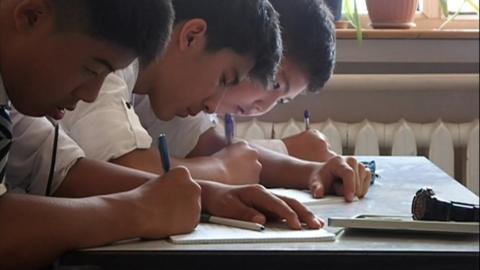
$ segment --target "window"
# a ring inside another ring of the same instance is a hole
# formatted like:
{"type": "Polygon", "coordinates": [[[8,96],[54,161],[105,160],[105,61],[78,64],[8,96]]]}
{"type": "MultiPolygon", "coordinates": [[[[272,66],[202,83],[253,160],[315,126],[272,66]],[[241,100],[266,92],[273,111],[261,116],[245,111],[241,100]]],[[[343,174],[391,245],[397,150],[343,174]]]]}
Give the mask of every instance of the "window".
{"type": "MultiPolygon", "coordinates": [[[[462,0],[448,0],[449,13],[452,15],[462,6],[462,12],[454,20],[449,22],[444,28],[442,26],[446,20],[443,14],[440,2],[439,0],[419,0],[419,4],[417,10],[417,15],[415,21],[417,25],[416,29],[430,30],[442,28],[442,29],[462,29],[475,30],[479,28],[479,17],[472,6],[462,0]]],[[[348,0],[353,8],[354,1],[356,2],[358,11],[360,16],[361,23],[364,29],[370,29],[366,0],[348,0]]],[[[478,3],[477,0],[471,0],[475,3],[478,3]]]]}
{"type": "Polygon", "coordinates": [[[460,14],[463,15],[476,15],[475,10],[471,5],[467,4],[468,3],[463,4],[464,2],[463,1],[455,0],[448,0],[448,9],[450,14],[454,14],[455,13],[461,8],[461,10],[460,14]]]}
{"type": "MultiPolygon", "coordinates": [[[[418,8],[419,15],[423,14],[429,18],[441,18],[442,14],[440,5],[438,0],[420,0],[418,8]]],[[[460,15],[476,15],[475,10],[472,6],[467,3],[463,4],[465,2],[462,0],[448,0],[448,6],[449,12],[452,16],[461,6],[462,8],[460,15]]],[[[367,15],[368,13],[366,2],[365,0],[347,0],[350,1],[352,6],[354,1],[356,1],[357,7],[359,14],[363,15],[367,15]]]]}

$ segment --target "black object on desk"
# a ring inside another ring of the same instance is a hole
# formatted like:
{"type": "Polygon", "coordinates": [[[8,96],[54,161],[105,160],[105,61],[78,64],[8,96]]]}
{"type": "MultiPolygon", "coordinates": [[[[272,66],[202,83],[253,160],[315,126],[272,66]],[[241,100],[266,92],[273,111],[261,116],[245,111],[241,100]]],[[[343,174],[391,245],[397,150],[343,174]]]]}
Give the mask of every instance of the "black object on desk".
{"type": "Polygon", "coordinates": [[[474,222],[479,222],[479,205],[466,203],[442,200],[435,196],[434,191],[430,188],[421,188],[416,193],[412,202],[412,209],[413,219],[418,220],[441,221],[451,221],[474,222]]]}

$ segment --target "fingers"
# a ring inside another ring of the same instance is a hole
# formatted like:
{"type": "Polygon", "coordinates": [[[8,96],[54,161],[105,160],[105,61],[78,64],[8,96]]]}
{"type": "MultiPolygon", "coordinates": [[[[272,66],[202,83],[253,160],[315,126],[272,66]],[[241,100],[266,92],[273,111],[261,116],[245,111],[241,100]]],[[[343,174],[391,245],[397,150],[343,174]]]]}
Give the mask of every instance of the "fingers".
{"type": "Polygon", "coordinates": [[[313,181],[313,182],[310,186],[310,191],[313,197],[316,198],[321,198],[325,196],[325,189],[323,184],[319,181],[313,181]]]}
{"type": "Polygon", "coordinates": [[[278,197],[269,192],[264,187],[255,187],[255,188],[245,193],[248,197],[242,197],[242,200],[248,205],[280,220],[285,220],[289,228],[298,230],[302,228],[301,222],[305,223],[310,229],[317,229],[323,226],[323,222],[316,218],[306,207],[296,200],[290,198],[279,196],[278,197]]]}
{"type": "Polygon", "coordinates": [[[334,183],[334,188],[336,193],[344,196],[346,201],[352,202],[355,196],[357,188],[356,177],[356,171],[341,157],[337,157],[333,159],[333,163],[328,162],[326,166],[331,165],[333,168],[333,174],[338,178],[343,181],[340,183],[334,183]]]}
{"type": "Polygon", "coordinates": [[[243,194],[248,196],[241,196],[242,201],[248,205],[278,219],[285,220],[289,228],[298,230],[301,229],[301,224],[297,215],[294,210],[287,205],[284,201],[270,193],[266,189],[261,186],[253,186],[249,192],[246,192],[243,194]]]}
{"type": "Polygon", "coordinates": [[[308,210],[306,206],[295,200],[287,197],[281,196],[277,196],[280,198],[284,201],[296,212],[298,217],[301,222],[306,223],[309,228],[314,229],[318,229],[324,226],[324,221],[317,218],[312,212],[308,210]]]}
{"type": "MultiPolygon", "coordinates": [[[[351,202],[355,196],[362,198],[366,195],[370,186],[372,174],[364,165],[360,163],[353,157],[343,157],[337,156],[326,163],[323,171],[322,178],[330,178],[335,180],[329,185],[327,181],[326,192],[330,192],[331,189],[338,195],[345,197],[346,201],[351,202]]],[[[319,184],[312,183],[311,189],[317,188],[319,184]]],[[[312,190],[312,194],[315,195],[315,194],[312,190]]]]}
{"type": "Polygon", "coordinates": [[[266,216],[258,211],[254,208],[250,207],[238,200],[233,200],[229,206],[230,211],[229,211],[228,215],[232,215],[230,217],[261,224],[265,224],[266,222],[266,216]]]}
{"type": "Polygon", "coordinates": [[[347,162],[355,171],[356,193],[356,194],[359,198],[363,198],[366,194],[367,193],[370,186],[371,180],[371,174],[369,170],[362,164],[358,162],[355,158],[351,157],[349,157],[348,159],[347,157],[347,162]]]}
{"type": "Polygon", "coordinates": [[[358,163],[356,159],[352,157],[347,157],[346,160],[346,162],[351,169],[353,170],[354,174],[354,187],[353,194],[356,196],[358,196],[361,189],[362,183],[361,184],[362,180],[360,178],[360,168],[364,169],[363,165],[359,164],[358,163]]]}
{"type": "Polygon", "coordinates": [[[364,181],[362,182],[364,182],[362,190],[360,196],[359,194],[359,198],[363,198],[367,193],[369,189],[372,177],[372,174],[370,170],[368,169],[365,170],[364,181]]]}

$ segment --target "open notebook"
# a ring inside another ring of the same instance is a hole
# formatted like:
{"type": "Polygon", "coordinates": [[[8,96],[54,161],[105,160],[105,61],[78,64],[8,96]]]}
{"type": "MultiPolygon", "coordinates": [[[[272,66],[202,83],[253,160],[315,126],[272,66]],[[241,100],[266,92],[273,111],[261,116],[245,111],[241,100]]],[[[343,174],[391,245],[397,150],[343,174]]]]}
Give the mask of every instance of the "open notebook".
{"type": "MultiPolygon", "coordinates": [[[[343,197],[339,196],[328,195],[322,198],[318,199],[312,197],[310,191],[306,190],[285,189],[281,188],[273,188],[268,190],[275,194],[292,198],[308,206],[317,206],[330,205],[334,204],[335,205],[348,204],[343,197]]],[[[359,201],[358,197],[354,197],[354,202],[359,201]]]]}
{"type": "Polygon", "coordinates": [[[335,235],[323,229],[315,230],[310,230],[306,229],[297,231],[287,229],[284,224],[267,224],[265,230],[261,231],[254,231],[230,227],[222,225],[200,223],[192,233],[180,235],[171,236],[170,241],[177,244],[197,244],[220,243],[253,243],[290,242],[306,242],[329,241],[335,241],[335,235]]]}

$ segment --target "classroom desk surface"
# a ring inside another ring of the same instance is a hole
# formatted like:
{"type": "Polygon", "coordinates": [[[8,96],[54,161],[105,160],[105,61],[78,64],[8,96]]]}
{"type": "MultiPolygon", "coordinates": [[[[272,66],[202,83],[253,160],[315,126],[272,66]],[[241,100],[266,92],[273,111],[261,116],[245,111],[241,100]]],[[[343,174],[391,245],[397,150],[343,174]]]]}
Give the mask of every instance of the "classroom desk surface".
{"type": "MultiPolygon", "coordinates": [[[[303,243],[214,244],[202,245],[175,245],[167,241],[149,241],[122,243],[94,249],[73,252],[62,257],[59,261],[61,265],[98,265],[105,269],[188,269],[299,269],[350,269],[354,268],[385,269],[479,269],[479,235],[466,235],[368,231],[347,230],[339,233],[335,242],[303,243]]],[[[325,219],[329,217],[349,217],[359,214],[409,215],[412,197],[420,187],[431,186],[438,196],[445,199],[479,204],[478,197],[438,168],[427,159],[422,157],[363,157],[359,160],[376,160],[379,177],[364,199],[350,204],[316,206],[311,208],[317,215],[325,219]]]]}

